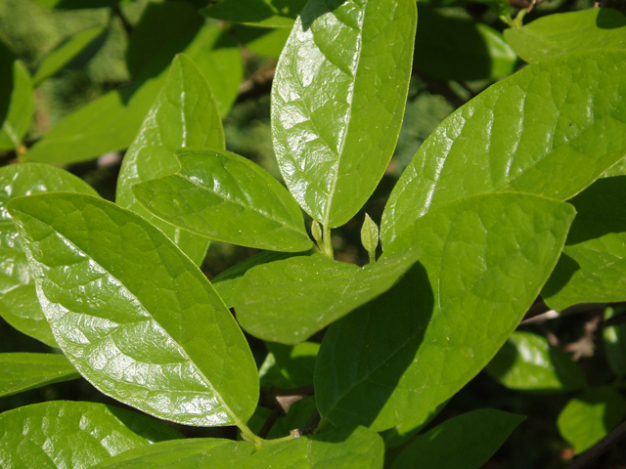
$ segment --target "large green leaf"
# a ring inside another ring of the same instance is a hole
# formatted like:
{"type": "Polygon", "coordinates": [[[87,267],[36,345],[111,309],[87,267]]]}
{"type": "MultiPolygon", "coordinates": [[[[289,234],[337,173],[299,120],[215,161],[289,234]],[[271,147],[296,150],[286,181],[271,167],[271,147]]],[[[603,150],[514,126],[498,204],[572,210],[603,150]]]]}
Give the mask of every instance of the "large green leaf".
{"type": "Polygon", "coordinates": [[[557,425],[562,436],[574,447],[576,454],[583,452],[605,437],[612,429],[618,425],[626,414],[626,400],[617,390],[607,387],[589,389],[570,401],[563,410],[557,420],[557,425]]]}
{"type": "Polygon", "coordinates": [[[325,336],[318,356],[315,373],[316,398],[321,415],[336,425],[363,424],[379,431],[396,426],[406,420],[422,420],[440,404],[451,397],[486,365],[514,330],[525,312],[535,299],[556,263],[575,212],[570,205],[538,196],[514,193],[479,195],[439,207],[415,222],[393,246],[400,251],[415,244],[424,251],[420,260],[394,288],[330,327],[325,336]]]}
{"type": "Polygon", "coordinates": [[[0,368],[2,372],[0,376],[0,397],[6,396],[58,382],[76,379],[80,377],[70,362],[63,355],[28,353],[9,353],[0,355],[0,368]]]}
{"type": "Polygon", "coordinates": [[[97,195],[95,191],[86,183],[68,172],[44,164],[34,163],[4,166],[0,171],[0,314],[7,322],[20,331],[37,339],[51,346],[57,346],[49,326],[42,312],[35,289],[34,281],[30,273],[27,260],[17,231],[6,208],[8,201],[15,197],[53,191],[66,191],[97,195]]]}
{"type": "Polygon", "coordinates": [[[502,34],[484,24],[467,17],[457,17],[444,14],[437,9],[419,8],[420,25],[417,30],[416,37],[414,67],[432,76],[447,80],[465,81],[490,78],[499,79],[514,72],[517,56],[503,38],[502,34]]]}
{"type": "Polygon", "coordinates": [[[186,440],[168,441],[155,444],[148,447],[140,447],[104,461],[93,468],[97,469],[209,469],[221,469],[238,468],[248,459],[255,447],[249,442],[236,442],[231,440],[213,439],[188,439],[186,440]]]}
{"type": "Polygon", "coordinates": [[[230,308],[234,306],[233,293],[236,287],[243,276],[248,270],[255,266],[277,261],[285,259],[300,254],[294,253],[288,253],[280,252],[266,251],[255,255],[229,268],[211,280],[214,287],[226,305],[230,308]]]}
{"type": "Polygon", "coordinates": [[[521,28],[513,28],[505,30],[504,37],[519,56],[528,62],[537,62],[555,56],[574,53],[580,51],[589,50],[626,49],[626,17],[616,9],[610,8],[595,8],[587,10],[550,15],[540,18],[521,28]]]}
{"type": "Polygon", "coordinates": [[[182,170],[177,174],[150,180],[134,186],[133,192],[137,200],[154,215],[180,228],[217,240],[234,244],[277,251],[298,252],[314,247],[306,231],[301,210],[286,189],[262,168],[249,160],[233,153],[214,150],[184,150],[176,153],[182,170]]]}
{"type": "MultiPolygon", "coordinates": [[[[611,369],[618,378],[622,378],[626,373],[626,324],[619,324],[612,326],[604,326],[602,333],[605,352],[611,369]]],[[[607,308],[603,319],[607,320],[617,315],[614,308],[607,308]]]]}
{"type": "Polygon", "coordinates": [[[140,205],[133,194],[131,188],[134,184],[175,173],[181,168],[174,152],[186,146],[219,149],[225,149],[224,134],[220,117],[208,82],[190,59],[182,55],[174,60],[162,89],[142,125],[137,136],[125,156],[118,180],[117,193],[117,203],[141,215],[159,228],[198,265],[204,260],[209,242],[206,237],[195,235],[183,229],[171,225],[157,218],[140,205]]]}
{"type": "Polygon", "coordinates": [[[381,239],[385,248],[416,219],[437,206],[475,194],[509,190],[532,193],[565,200],[577,194],[626,155],[626,50],[575,54],[559,57],[529,66],[514,75],[495,84],[448,117],[420,148],[394,189],[383,214],[381,239]]]}
{"type": "Polygon", "coordinates": [[[62,469],[69,468],[89,468],[118,454],[138,448],[147,446],[152,442],[181,438],[180,433],[144,415],[101,404],[81,402],[52,401],[23,407],[0,414],[0,459],[3,467],[10,468],[62,469]]]}
{"type": "Polygon", "coordinates": [[[320,254],[305,257],[301,256],[258,266],[249,270],[240,281],[234,293],[234,305],[240,325],[249,333],[262,339],[285,344],[295,344],[304,340],[333,322],[388,290],[409,270],[419,257],[420,249],[412,249],[361,268],[353,264],[339,262],[320,254]]]}
{"type": "Polygon", "coordinates": [[[105,33],[106,29],[103,27],[95,27],[78,33],[61,44],[43,59],[36,72],[33,78],[33,86],[37,86],[44,80],[54,75],[88,46],[99,37],[105,33]]]}
{"type": "Polygon", "coordinates": [[[166,68],[177,53],[184,52],[198,67],[207,80],[214,94],[218,109],[222,115],[226,113],[236,98],[242,73],[240,52],[236,42],[217,26],[197,24],[200,18],[194,6],[184,1],[160,3],[150,3],[142,19],[145,26],[135,28],[130,39],[128,55],[129,68],[135,74],[133,84],[108,93],[68,116],[51,129],[28,153],[27,158],[31,160],[63,164],[92,159],[108,152],[125,149],[133,142],[147,114],[157,97],[166,77],[166,68]],[[189,35],[191,30],[196,36],[189,35]]]}
{"type": "Polygon", "coordinates": [[[383,0],[343,1],[310,0],[296,22],[279,61],[272,90],[272,129],[274,145],[281,172],[290,190],[300,205],[314,218],[328,228],[342,225],[355,215],[372,193],[386,169],[396,144],[404,111],[409,81],[417,20],[415,2],[411,0],[387,1],[383,0]]]}
{"type": "Polygon", "coordinates": [[[571,201],[578,213],[571,228],[563,253],[555,270],[542,292],[542,297],[550,307],[560,311],[574,304],[590,302],[617,302],[626,300],[626,278],[624,274],[626,267],[626,208],[623,201],[626,196],[626,176],[618,176],[599,180],[571,201]]]}
{"type": "Polygon", "coordinates": [[[13,86],[7,115],[5,120],[0,129],[0,150],[9,150],[17,148],[22,143],[22,139],[28,130],[30,126],[35,110],[33,87],[30,74],[21,61],[15,61],[13,65],[13,86]]]}
{"type": "Polygon", "coordinates": [[[545,337],[530,333],[517,331],[507,341],[487,367],[486,371],[506,387],[517,390],[540,391],[560,391],[565,392],[579,389],[586,386],[586,380],[583,372],[579,365],[567,354],[559,348],[551,346],[545,337]]]}
{"type": "Polygon", "coordinates": [[[525,416],[514,414],[493,409],[479,409],[447,420],[428,432],[416,438],[406,446],[393,462],[390,469],[411,469],[415,468],[426,469],[478,469],[483,466],[504,442],[515,428],[524,420],[525,416]]]}
{"type": "Polygon", "coordinates": [[[294,20],[301,11],[307,0],[221,0],[220,2],[207,8],[200,10],[200,12],[209,17],[230,22],[247,24],[265,27],[278,27],[282,28],[286,27],[290,28],[293,24],[294,20]]]}
{"type": "Polygon", "coordinates": [[[241,424],[247,420],[256,406],[259,385],[255,363],[241,330],[202,272],[161,232],[139,216],[112,203],[93,197],[64,193],[31,196],[12,200],[8,207],[22,237],[31,270],[36,278],[38,297],[58,344],[80,373],[102,392],[152,415],[185,424],[211,426],[241,424]]]}
{"type": "Polygon", "coordinates": [[[379,435],[363,427],[359,427],[350,432],[333,430],[313,436],[307,436],[267,445],[253,455],[246,463],[242,465],[241,469],[338,469],[382,469],[383,465],[384,445],[379,435]]]}

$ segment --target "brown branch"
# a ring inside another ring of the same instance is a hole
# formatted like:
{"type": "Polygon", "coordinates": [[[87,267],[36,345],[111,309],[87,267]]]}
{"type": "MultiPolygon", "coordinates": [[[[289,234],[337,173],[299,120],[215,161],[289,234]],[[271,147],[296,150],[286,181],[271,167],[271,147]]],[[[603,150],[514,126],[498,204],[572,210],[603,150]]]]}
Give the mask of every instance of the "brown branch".
{"type": "Polygon", "coordinates": [[[307,435],[312,434],[316,429],[319,424],[321,417],[317,409],[306,425],[301,429],[290,430],[291,435],[297,438],[307,435]]]}
{"type": "Polygon", "coordinates": [[[272,85],[275,71],[274,69],[269,70],[265,69],[266,70],[260,70],[249,79],[242,83],[239,88],[239,94],[236,101],[238,103],[252,99],[256,99],[271,92],[272,85]]]}
{"type": "Polygon", "coordinates": [[[281,416],[281,410],[275,407],[272,411],[270,415],[264,424],[258,435],[260,437],[264,439],[267,437],[277,419],[281,416]]]}
{"type": "Polygon", "coordinates": [[[567,469],[582,469],[586,467],[591,467],[590,465],[597,459],[610,449],[611,446],[626,436],[626,421],[624,421],[608,435],[597,444],[575,460],[574,462],[567,467],[567,469]]]}

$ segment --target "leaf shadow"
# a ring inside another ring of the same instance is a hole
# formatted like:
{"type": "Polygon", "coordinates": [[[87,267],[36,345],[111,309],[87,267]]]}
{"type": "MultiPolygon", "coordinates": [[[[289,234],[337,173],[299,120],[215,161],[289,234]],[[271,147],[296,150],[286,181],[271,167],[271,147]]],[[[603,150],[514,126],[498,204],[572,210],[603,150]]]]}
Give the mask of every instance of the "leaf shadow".
{"type": "Polygon", "coordinates": [[[611,29],[618,28],[626,26],[626,16],[611,8],[599,8],[598,15],[596,19],[596,24],[599,28],[604,29],[611,29]]]}
{"type": "Polygon", "coordinates": [[[566,287],[575,274],[577,272],[581,270],[581,266],[576,260],[564,253],[561,253],[559,260],[552,274],[542,289],[542,296],[545,298],[549,298],[558,294],[562,289],[566,287]]]}
{"type": "Polygon", "coordinates": [[[301,17],[302,29],[305,32],[309,30],[315,20],[330,12],[332,12],[347,2],[347,0],[328,0],[324,1],[311,1],[307,3],[302,10],[300,16],[301,17]]]}

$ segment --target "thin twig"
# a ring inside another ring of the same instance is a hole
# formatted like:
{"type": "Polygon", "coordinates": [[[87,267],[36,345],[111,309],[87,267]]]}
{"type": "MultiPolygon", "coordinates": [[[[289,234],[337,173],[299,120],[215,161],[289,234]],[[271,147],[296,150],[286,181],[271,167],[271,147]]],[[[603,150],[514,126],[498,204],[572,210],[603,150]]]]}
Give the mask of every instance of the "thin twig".
{"type": "Polygon", "coordinates": [[[263,426],[258,435],[261,438],[265,439],[268,435],[277,419],[281,416],[281,410],[277,408],[273,409],[268,418],[265,422],[263,426]]]}
{"type": "Polygon", "coordinates": [[[302,429],[296,429],[290,431],[291,435],[297,438],[307,435],[312,434],[317,428],[321,419],[320,413],[316,410],[313,415],[307,423],[302,429]]]}
{"type": "Polygon", "coordinates": [[[614,444],[626,436],[626,421],[624,421],[602,440],[597,444],[578,458],[566,468],[569,469],[582,469],[587,467],[606,452],[614,444]]]}

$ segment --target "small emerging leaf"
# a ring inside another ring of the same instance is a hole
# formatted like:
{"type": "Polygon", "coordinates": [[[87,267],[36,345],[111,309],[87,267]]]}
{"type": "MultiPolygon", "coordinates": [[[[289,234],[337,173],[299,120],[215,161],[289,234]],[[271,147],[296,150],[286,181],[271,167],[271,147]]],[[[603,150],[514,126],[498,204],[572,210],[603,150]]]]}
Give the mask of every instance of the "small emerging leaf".
{"type": "Polygon", "coordinates": [[[378,227],[375,223],[366,212],[364,222],[362,226],[361,233],[361,241],[363,246],[369,254],[370,262],[376,261],[376,250],[378,246],[379,242],[379,231],[378,227]]]}
{"type": "Polygon", "coordinates": [[[9,353],[0,355],[0,389],[0,397],[3,397],[58,382],[76,379],[80,376],[70,362],[63,355],[30,353],[9,353]]]}
{"type": "Polygon", "coordinates": [[[313,246],[305,228],[302,212],[287,190],[263,169],[249,160],[233,153],[215,150],[186,150],[175,153],[182,168],[177,174],[150,180],[133,186],[133,192],[138,201],[153,214],[169,223],[205,237],[234,244],[278,251],[299,252],[308,250],[313,246]]]}

